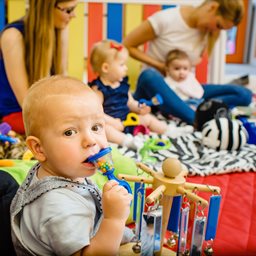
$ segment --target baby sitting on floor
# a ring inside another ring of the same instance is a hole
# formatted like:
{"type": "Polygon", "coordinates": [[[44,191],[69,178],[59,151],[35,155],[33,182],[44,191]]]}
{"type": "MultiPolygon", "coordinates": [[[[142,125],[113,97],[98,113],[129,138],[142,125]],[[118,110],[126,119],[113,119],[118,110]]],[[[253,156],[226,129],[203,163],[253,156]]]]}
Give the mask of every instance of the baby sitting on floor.
{"type": "Polygon", "coordinates": [[[108,181],[103,187],[102,193],[89,178],[96,172],[96,166],[87,162],[88,158],[108,146],[105,131],[104,113],[100,102],[96,94],[87,86],[80,81],[69,77],[57,76],[41,80],[31,86],[23,103],[23,114],[28,146],[38,162],[29,172],[25,180],[18,190],[12,202],[11,209],[11,221],[13,242],[17,255],[117,255],[121,243],[130,241],[134,236],[131,230],[124,226],[129,215],[132,195],[115,181],[108,181]]]}
{"type": "Polygon", "coordinates": [[[149,130],[158,134],[165,134],[168,136],[175,136],[176,129],[172,126],[167,125],[166,122],[158,120],[155,116],[151,114],[151,108],[145,104],[139,104],[139,102],[135,100],[129,90],[130,88],[128,81],[126,63],[128,59],[128,51],[123,45],[111,40],[103,40],[103,41],[96,43],[91,51],[90,60],[93,70],[97,73],[98,77],[89,84],[99,97],[101,102],[102,102],[105,114],[106,126],[106,132],[108,141],[134,149],[141,148],[142,144],[138,137],[134,137],[128,133],[132,131],[126,129],[123,122],[126,120],[128,114],[132,112],[138,114],[138,123],[144,125],[149,128],[149,130]]]}

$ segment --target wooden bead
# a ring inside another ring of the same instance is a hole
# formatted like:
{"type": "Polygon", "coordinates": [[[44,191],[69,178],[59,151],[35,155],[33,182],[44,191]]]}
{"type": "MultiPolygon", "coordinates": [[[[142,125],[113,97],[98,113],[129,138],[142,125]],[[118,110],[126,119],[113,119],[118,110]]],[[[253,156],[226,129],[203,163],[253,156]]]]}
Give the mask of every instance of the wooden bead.
{"type": "Polygon", "coordinates": [[[174,178],[179,175],[182,170],[182,166],[179,160],[175,158],[166,158],[163,163],[162,168],[164,175],[170,178],[174,178]]]}

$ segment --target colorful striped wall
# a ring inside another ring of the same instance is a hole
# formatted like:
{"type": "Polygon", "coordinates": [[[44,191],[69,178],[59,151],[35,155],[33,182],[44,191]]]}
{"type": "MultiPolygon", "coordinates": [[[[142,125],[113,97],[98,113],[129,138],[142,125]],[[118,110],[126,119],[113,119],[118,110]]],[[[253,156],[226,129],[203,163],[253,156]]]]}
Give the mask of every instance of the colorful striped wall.
{"type": "MultiPolygon", "coordinates": [[[[103,39],[104,36],[102,32],[106,30],[106,37],[109,39],[113,39],[121,43],[123,37],[129,33],[132,29],[139,25],[142,21],[155,12],[161,9],[170,8],[175,5],[164,5],[130,4],[110,3],[106,4],[102,3],[88,3],[88,53],[90,53],[91,48],[94,43],[98,41],[103,39]],[[105,16],[104,15],[103,11],[105,9],[106,17],[105,21],[101,18],[105,16]]],[[[130,58],[128,62],[129,80],[133,89],[135,88],[137,79],[140,71],[141,66],[140,62],[130,58]]],[[[198,78],[202,83],[207,81],[207,59],[201,64],[196,73],[198,78]]],[[[90,64],[88,59],[88,81],[95,77],[91,69],[90,64]]]]}
{"type": "MultiPolygon", "coordinates": [[[[84,74],[84,57],[89,57],[90,51],[94,43],[105,38],[112,39],[121,42],[123,37],[150,15],[159,10],[173,7],[173,5],[155,5],[127,3],[85,3],[85,1],[80,1],[76,10],[76,18],[71,21],[69,31],[69,44],[68,71],[69,75],[82,79],[84,74]]],[[[25,13],[25,0],[8,0],[8,22],[12,21],[24,15],[25,13]]],[[[129,80],[133,89],[135,88],[137,79],[140,71],[141,66],[140,62],[130,58],[128,62],[129,76],[129,80]]],[[[197,76],[200,82],[207,82],[207,59],[197,70],[197,76]]],[[[5,7],[4,0],[0,0],[0,30],[5,22],[5,7]]],[[[91,69],[89,61],[87,60],[88,81],[95,77],[91,69]]]]}

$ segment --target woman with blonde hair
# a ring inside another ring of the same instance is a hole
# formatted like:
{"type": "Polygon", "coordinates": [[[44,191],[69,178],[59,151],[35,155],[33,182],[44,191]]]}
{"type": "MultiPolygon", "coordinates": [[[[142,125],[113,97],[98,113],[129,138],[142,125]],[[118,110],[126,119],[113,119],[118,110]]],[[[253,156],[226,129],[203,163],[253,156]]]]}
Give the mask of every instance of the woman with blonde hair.
{"type": "MultiPolygon", "coordinates": [[[[244,14],[244,9],[243,0],[205,0],[200,6],[180,6],[159,11],[151,16],[127,35],[123,42],[132,57],[144,63],[144,68],[139,78],[136,90],[134,95],[135,99],[144,98],[149,99],[157,93],[160,93],[165,103],[159,106],[159,110],[166,116],[172,115],[178,117],[189,124],[193,124],[195,116],[195,112],[188,104],[178,97],[174,91],[165,83],[163,75],[165,72],[165,60],[167,55],[170,50],[178,49],[186,52],[193,66],[199,63],[205,50],[207,50],[210,55],[221,30],[227,30],[239,24],[244,14]],[[148,42],[148,48],[147,52],[143,52],[139,46],[148,42]]],[[[231,107],[239,105],[247,105],[251,103],[252,94],[250,90],[236,85],[208,85],[203,87],[204,91],[203,98],[208,99],[213,98],[221,100],[231,107]]]]}
{"type": "Polygon", "coordinates": [[[13,130],[22,134],[24,133],[24,127],[22,119],[21,108],[23,100],[31,84],[44,77],[55,74],[65,74],[67,65],[67,26],[70,21],[75,15],[74,11],[78,1],[76,0],[29,0],[29,9],[24,17],[7,25],[1,33],[0,42],[0,118],[4,121],[10,124],[13,130]]]}

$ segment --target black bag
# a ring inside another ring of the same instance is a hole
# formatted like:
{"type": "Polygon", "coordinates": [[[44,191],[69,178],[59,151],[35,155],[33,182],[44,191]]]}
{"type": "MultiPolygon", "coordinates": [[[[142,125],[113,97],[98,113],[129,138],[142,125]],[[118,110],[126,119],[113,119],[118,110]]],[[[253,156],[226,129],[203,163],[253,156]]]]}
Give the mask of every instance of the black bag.
{"type": "Polygon", "coordinates": [[[12,243],[11,234],[10,213],[10,205],[13,198],[19,186],[15,179],[8,173],[4,171],[0,170],[0,224],[0,249],[1,255],[15,256],[16,254],[12,243]]]}
{"type": "Polygon", "coordinates": [[[215,118],[216,116],[219,117],[226,117],[231,119],[231,114],[229,109],[227,105],[223,102],[219,100],[215,99],[208,99],[199,104],[199,106],[197,108],[195,116],[194,127],[196,130],[201,131],[202,129],[203,124],[210,120],[215,118]]]}

